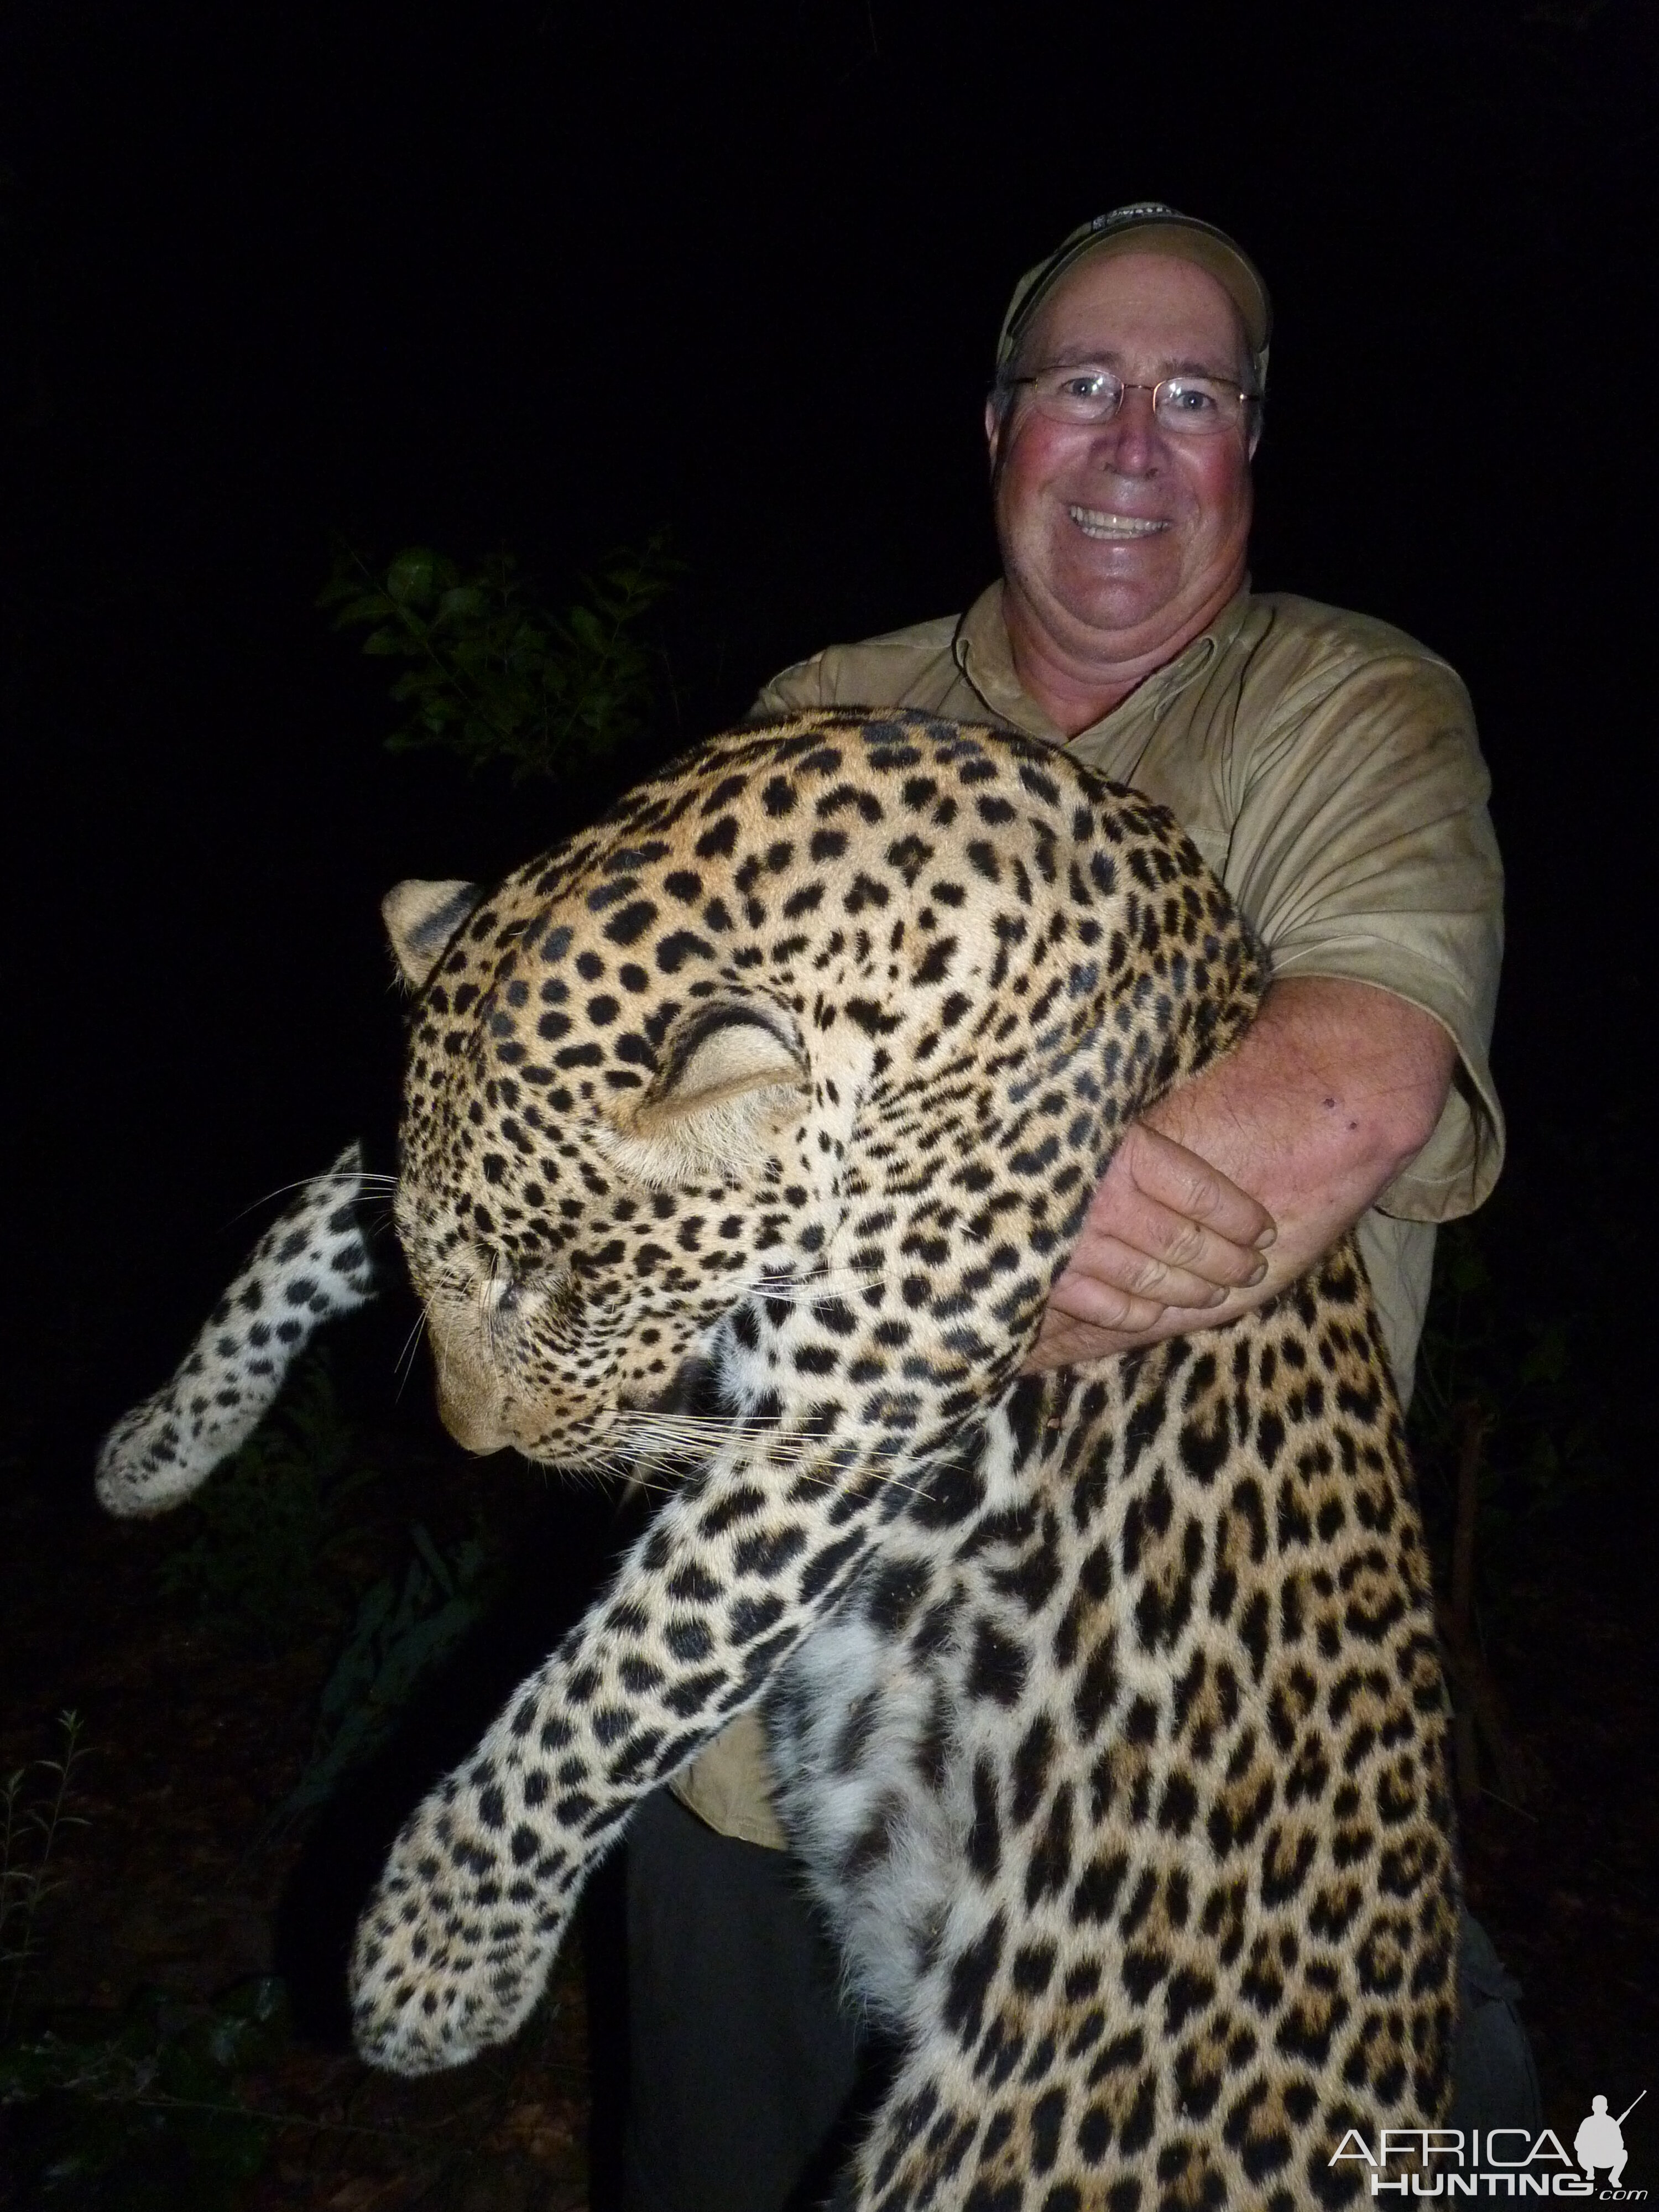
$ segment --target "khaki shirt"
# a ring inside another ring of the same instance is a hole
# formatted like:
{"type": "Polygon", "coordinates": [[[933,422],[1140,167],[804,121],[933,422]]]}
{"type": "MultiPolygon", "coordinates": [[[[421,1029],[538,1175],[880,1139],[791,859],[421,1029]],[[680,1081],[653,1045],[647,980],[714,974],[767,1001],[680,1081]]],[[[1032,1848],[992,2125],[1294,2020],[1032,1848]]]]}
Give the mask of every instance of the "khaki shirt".
{"type": "MultiPolygon", "coordinates": [[[[1267,946],[1274,975],[1344,978],[1385,988],[1436,1018],[1455,1042],[1461,1061],[1442,1117],[1429,1143],[1359,1222],[1358,1234],[1401,1397],[1408,1400],[1431,1279],[1435,1224],[1472,1212],[1492,1190],[1502,1163],[1504,1129],[1487,1061],[1502,945],[1502,870],[1486,805],[1489,787],[1464,686],[1445,662],[1389,625],[1298,598],[1243,590],[1207,631],[1103,719],[1069,740],[1070,750],[1115,781],[1131,785],[1170,807],[1267,946]]],[[[995,584],[966,613],[822,653],[775,678],[756,703],[760,714],[827,705],[909,706],[954,719],[1010,727],[1057,745],[1068,742],[1018,683],[995,584]]],[[[770,1807],[759,1721],[752,1712],[734,1722],[672,1784],[682,1799],[720,1832],[781,1848],[784,1840],[770,1807]]]]}

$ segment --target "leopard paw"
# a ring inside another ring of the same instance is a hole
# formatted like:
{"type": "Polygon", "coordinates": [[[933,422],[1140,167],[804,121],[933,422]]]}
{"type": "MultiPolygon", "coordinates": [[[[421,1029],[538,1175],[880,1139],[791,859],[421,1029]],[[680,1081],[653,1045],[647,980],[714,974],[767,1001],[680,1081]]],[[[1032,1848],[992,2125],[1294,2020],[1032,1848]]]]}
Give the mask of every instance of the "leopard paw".
{"type": "Polygon", "coordinates": [[[479,1814],[479,1793],[453,1779],[427,1800],[400,1837],[358,1928],[349,1972],[355,2039],[365,2061],[394,2072],[412,2075],[459,2065],[514,2036],[542,1995],[574,1900],[575,1875],[556,1850],[550,1856],[526,1844],[526,1830],[494,1829],[479,1814]]]}

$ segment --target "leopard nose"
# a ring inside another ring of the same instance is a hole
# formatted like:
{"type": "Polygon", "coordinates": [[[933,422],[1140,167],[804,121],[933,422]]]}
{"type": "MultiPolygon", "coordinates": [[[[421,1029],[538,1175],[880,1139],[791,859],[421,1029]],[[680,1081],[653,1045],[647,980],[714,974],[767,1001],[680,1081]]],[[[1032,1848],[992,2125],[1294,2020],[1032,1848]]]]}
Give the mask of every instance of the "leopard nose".
{"type": "Polygon", "coordinates": [[[454,1440],[470,1453],[484,1456],[506,1448],[510,1439],[487,1409],[481,1409],[448,1395],[441,1388],[438,1393],[438,1408],[442,1424],[454,1440]]]}
{"type": "Polygon", "coordinates": [[[448,1433],[466,1450],[483,1456],[506,1448],[510,1440],[504,1425],[501,1393],[493,1376],[476,1361],[436,1342],[436,1393],[439,1415],[448,1433]]]}

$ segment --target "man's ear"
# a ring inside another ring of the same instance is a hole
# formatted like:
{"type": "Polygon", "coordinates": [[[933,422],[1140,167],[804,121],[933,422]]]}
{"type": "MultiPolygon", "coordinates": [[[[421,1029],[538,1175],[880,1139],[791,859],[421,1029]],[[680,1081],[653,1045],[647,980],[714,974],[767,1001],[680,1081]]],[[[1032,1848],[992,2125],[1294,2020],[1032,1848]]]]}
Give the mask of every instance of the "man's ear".
{"type": "Polygon", "coordinates": [[[380,911],[397,963],[405,981],[417,989],[424,985],[453,936],[481,900],[479,887],[458,878],[436,881],[410,879],[398,884],[382,899],[380,911]]]}
{"type": "Polygon", "coordinates": [[[630,1120],[622,1142],[623,1161],[631,1172],[653,1185],[742,1179],[761,1159],[768,1139],[781,1123],[803,1111],[811,1097],[805,1055],[788,1018],[782,1011],[738,1002],[700,1007],[671,1030],[664,1042],[660,1071],[630,1120]]]}

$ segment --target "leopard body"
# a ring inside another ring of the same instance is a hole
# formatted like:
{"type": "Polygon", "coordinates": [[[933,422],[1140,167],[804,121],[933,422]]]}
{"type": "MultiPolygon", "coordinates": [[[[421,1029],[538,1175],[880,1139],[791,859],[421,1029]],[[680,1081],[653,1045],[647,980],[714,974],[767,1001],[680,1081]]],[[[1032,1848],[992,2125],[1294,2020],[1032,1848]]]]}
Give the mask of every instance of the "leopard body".
{"type": "Polygon", "coordinates": [[[901,2039],[897,2075],[854,2158],[849,2203],[1029,2212],[1344,2204],[1360,2196],[1364,2166],[1333,2159],[1348,2130],[1431,2124],[1444,2113],[1454,2008],[1456,1896],[1442,1688],[1425,1551],[1395,1400],[1363,1269],[1346,1243],[1288,1292],[1229,1328],[1042,1377],[1021,1373],[1048,1295],[1125,1124],[1239,1036],[1261,999],[1263,962],[1218,883],[1165,812],[1034,742],[920,717],[828,711],[714,739],[473,907],[454,884],[402,887],[387,908],[415,1001],[396,1218],[428,1322],[444,1417],[462,1441],[562,1467],[679,1472],[614,1584],[404,1830],[359,1929],[351,1974],[360,2049],[406,2073],[458,2063],[514,2032],[535,2003],[586,1874],[640,1802],[747,1706],[764,1709],[787,1822],[842,1945],[852,1984],[901,2039]]]}

